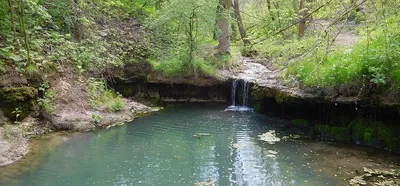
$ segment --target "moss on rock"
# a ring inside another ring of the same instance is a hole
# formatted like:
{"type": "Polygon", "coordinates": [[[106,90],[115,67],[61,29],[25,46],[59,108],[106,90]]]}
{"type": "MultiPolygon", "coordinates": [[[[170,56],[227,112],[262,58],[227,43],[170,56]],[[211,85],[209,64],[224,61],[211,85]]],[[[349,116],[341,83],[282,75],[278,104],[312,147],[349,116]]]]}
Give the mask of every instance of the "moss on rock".
{"type": "Polygon", "coordinates": [[[279,93],[276,93],[274,97],[277,103],[281,104],[285,102],[290,102],[288,101],[292,98],[287,94],[282,92],[277,92],[279,93]]]}
{"type": "Polygon", "coordinates": [[[38,93],[37,89],[33,87],[7,87],[5,88],[1,88],[0,91],[0,101],[1,107],[6,117],[13,121],[22,120],[32,112],[34,107],[36,103],[35,99],[38,93]],[[18,113],[14,112],[14,111],[18,110],[18,113]]]}
{"type": "Polygon", "coordinates": [[[362,119],[355,119],[349,124],[348,129],[350,130],[353,141],[364,144],[382,148],[386,148],[395,150],[399,150],[399,144],[398,146],[399,139],[397,139],[393,134],[392,128],[379,121],[362,119]]]}
{"type": "Polygon", "coordinates": [[[303,129],[307,129],[311,128],[311,122],[307,120],[301,119],[293,119],[295,120],[291,120],[290,123],[292,126],[303,129]]]}

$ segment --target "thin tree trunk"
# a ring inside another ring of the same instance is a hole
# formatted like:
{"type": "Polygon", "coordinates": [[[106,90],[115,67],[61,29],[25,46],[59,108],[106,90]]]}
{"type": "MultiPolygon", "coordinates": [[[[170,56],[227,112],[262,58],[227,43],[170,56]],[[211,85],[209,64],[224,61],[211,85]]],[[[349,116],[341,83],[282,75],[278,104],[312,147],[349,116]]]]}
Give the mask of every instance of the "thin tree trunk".
{"type": "Polygon", "coordinates": [[[275,8],[277,12],[277,14],[279,29],[281,26],[280,15],[279,2],[275,2],[273,3],[275,8]]]}
{"type": "Polygon", "coordinates": [[[267,6],[270,16],[271,16],[271,20],[274,21],[275,19],[276,18],[272,15],[271,10],[271,0],[267,0],[267,6]]]}
{"type": "Polygon", "coordinates": [[[234,0],[234,4],[233,4],[235,12],[235,15],[238,26],[239,31],[241,38],[242,39],[245,46],[246,46],[250,43],[248,39],[247,40],[246,31],[244,28],[240,12],[239,0],[234,0]]]}
{"type": "Polygon", "coordinates": [[[303,36],[304,38],[305,31],[305,27],[306,21],[304,8],[305,0],[300,0],[299,13],[299,14],[301,17],[301,21],[299,22],[298,31],[298,36],[300,40],[303,36]]]}
{"type": "Polygon", "coordinates": [[[9,10],[11,21],[13,33],[14,41],[16,38],[16,29],[14,17],[14,12],[13,3],[12,5],[11,0],[8,0],[9,10]]]}
{"type": "Polygon", "coordinates": [[[221,12],[220,18],[218,22],[218,26],[222,32],[222,34],[219,38],[219,43],[217,47],[220,53],[224,54],[225,53],[230,53],[229,33],[229,18],[227,17],[227,13],[230,9],[231,5],[231,0],[220,0],[220,4],[222,5],[223,9],[221,12]]]}
{"type": "Polygon", "coordinates": [[[28,37],[26,31],[25,21],[24,8],[24,4],[23,0],[20,0],[20,4],[19,8],[20,8],[19,16],[20,26],[21,32],[24,38],[24,42],[25,48],[27,52],[27,59],[29,65],[31,61],[30,58],[30,51],[28,41],[28,37]]]}
{"type": "Polygon", "coordinates": [[[189,40],[189,64],[193,69],[193,73],[195,77],[196,80],[198,77],[197,69],[196,68],[193,64],[193,53],[195,49],[195,38],[194,34],[196,14],[195,15],[195,10],[193,7],[192,13],[189,18],[189,28],[188,32],[189,40]]]}
{"type": "Polygon", "coordinates": [[[297,0],[293,0],[293,8],[295,12],[298,12],[297,4],[298,4],[297,0]]]}
{"type": "Polygon", "coordinates": [[[222,10],[223,4],[222,5],[221,0],[219,1],[221,2],[217,5],[216,12],[217,17],[215,22],[214,29],[213,38],[214,40],[218,40],[219,38],[219,26],[218,24],[221,18],[222,14],[222,10]]]}
{"type": "Polygon", "coordinates": [[[84,7],[80,7],[80,0],[71,0],[73,11],[76,17],[78,17],[78,19],[74,21],[73,26],[74,26],[74,30],[73,35],[74,33],[74,38],[79,42],[84,39],[85,35],[84,30],[84,26],[82,22],[79,19],[83,17],[82,12],[85,11],[80,9],[84,7]]]}

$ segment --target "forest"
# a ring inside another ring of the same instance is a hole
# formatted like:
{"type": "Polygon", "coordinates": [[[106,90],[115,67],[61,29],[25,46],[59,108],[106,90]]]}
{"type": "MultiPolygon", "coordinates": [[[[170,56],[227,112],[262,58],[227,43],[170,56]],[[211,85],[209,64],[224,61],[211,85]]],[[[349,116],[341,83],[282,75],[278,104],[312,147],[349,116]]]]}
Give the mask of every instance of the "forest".
{"type": "Polygon", "coordinates": [[[143,0],[131,1],[118,0],[96,1],[84,1],[8,0],[2,2],[0,18],[1,24],[1,55],[0,68],[3,73],[19,73],[45,80],[44,75],[65,72],[75,73],[86,77],[105,78],[112,76],[127,64],[145,61],[151,65],[152,70],[166,76],[213,76],[218,69],[233,69],[242,56],[249,56],[283,69],[285,79],[291,83],[298,83],[307,86],[332,87],[346,84],[361,85],[365,83],[396,90],[400,81],[399,52],[399,2],[395,0],[354,0],[342,1],[322,0],[214,1],[210,0],[182,1],[143,0]],[[348,38],[337,37],[343,35],[348,38]]]}

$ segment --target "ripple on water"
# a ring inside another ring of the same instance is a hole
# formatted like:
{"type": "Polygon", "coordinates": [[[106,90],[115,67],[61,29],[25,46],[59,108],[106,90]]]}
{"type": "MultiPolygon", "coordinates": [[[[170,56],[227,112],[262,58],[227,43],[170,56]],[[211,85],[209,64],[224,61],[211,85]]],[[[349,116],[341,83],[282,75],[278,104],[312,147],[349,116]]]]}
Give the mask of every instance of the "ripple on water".
{"type": "Polygon", "coordinates": [[[36,161],[35,165],[28,169],[23,168],[31,163],[24,160],[10,167],[0,168],[0,174],[4,176],[4,171],[15,173],[15,176],[0,177],[0,185],[61,185],[179,185],[192,185],[199,183],[214,182],[218,185],[331,185],[342,184],[343,177],[332,177],[332,172],[338,169],[335,163],[321,158],[322,154],[333,159],[340,156],[320,152],[316,147],[328,149],[333,149],[314,142],[280,141],[272,145],[259,140],[258,136],[271,130],[279,130],[280,123],[265,116],[249,112],[228,112],[219,107],[201,107],[185,106],[165,110],[160,113],[138,119],[128,125],[98,132],[76,135],[65,142],[42,152],[40,156],[28,156],[36,161]],[[322,171],[314,171],[323,168],[328,170],[326,174],[322,171]]]}

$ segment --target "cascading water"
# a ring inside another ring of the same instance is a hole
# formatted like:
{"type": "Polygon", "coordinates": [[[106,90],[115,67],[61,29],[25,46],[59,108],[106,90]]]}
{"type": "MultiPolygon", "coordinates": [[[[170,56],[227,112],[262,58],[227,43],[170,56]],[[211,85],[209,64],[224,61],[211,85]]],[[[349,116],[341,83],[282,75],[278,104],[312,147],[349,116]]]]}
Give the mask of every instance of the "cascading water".
{"type": "Polygon", "coordinates": [[[249,98],[250,88],[251,83],[244,80],[233,80],[232,83],[232,90],[231,95],[232,101],[232,105],[227,108],[226,111],[251,111],[252,109],[248,107],[249,102],[249,98]],[[237,87],[241,87],[241,89],[239,88],[237,87]],[[239,85],[241,84],[242,86],[239,85]],[[237,101],[238,98],[238,103],[237,101]],[[240,102],[241,100],[241,104],[240,102]]]}
{"type": "Polygon", "coordinates": [[[232,85],[232,91],[231,95],[232,101],[232,106],[235,106],[236,100],[236,90],[238,82],[237,80],[233,80],[232,85]]]}
{"type": "Polygon", "coordinates": [[[246,107],[248,103],[247,104],[248,100],[249,88],[249,83],[246,81],[244,81],[243,84],[242,99],[243,97],[242,107],[246,107]]]}

